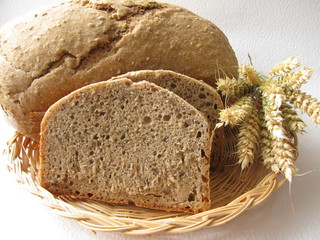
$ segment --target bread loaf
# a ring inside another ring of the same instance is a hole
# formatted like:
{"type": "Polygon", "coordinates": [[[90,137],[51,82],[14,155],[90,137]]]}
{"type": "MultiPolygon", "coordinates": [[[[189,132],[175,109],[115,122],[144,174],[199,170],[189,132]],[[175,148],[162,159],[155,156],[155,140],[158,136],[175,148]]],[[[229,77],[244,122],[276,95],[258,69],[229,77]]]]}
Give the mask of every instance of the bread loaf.
{"type": "Polygon", "coordinates": [[[209,173],[209,160],[211,144],[211,130],[209,122],[200,112],[185,101],[171,92],[151,83],[145,81],[133,84],[129,79],[124,78],[119,80],[96,83],[80,89],[63,98],[49,108],[43,119],[41,126],[40,157],[40,184],[55,195],[70,195],[82,198],[91,198],[109,202],[126,204],[133,203],[138,206],[176,211],[193,212],[199,212],[210,208],[209,173]]]}
{"type": "Polygon", "coordinates": [[[212,23],[182,8],[168,4],[145,0],[83,0],[66,2],[49,8],[45,11],[37,13],[14,24],[9,24],[1,28],[0,33],[0,105],[15,128],[20,132],[35,139],[39,138],[40,123],[47,108],[64,96],[81,87],[92,83],[106,80],[114,76],[135,70],[154,69],[165,69],[179,72],[214,85],[216,77],[224,73],[230,76],[237,75],[236,67],[237,61],[234,53],[225,35],[212,23]]]}
{"type": "MultiPolygon", "coordinates": [[[[172,71],[164,70],[144,70],[131,72],[112,78],[114,80],[123,78],[127,78],[134,82],[144,81],[142,80],[148,81],[169,90],[188,102],[207,117],[212,125],[213,130],[214,129],[219,118],[219,112],[224,106],[220,96],[215,89],[202,81],[199,81],[190,77],[172,71]]],[[[224,145],[224,132],[222,127],[215,130],[213,142],[211,160],[212,162],[221,157],[222,150],[224,145]]]]}

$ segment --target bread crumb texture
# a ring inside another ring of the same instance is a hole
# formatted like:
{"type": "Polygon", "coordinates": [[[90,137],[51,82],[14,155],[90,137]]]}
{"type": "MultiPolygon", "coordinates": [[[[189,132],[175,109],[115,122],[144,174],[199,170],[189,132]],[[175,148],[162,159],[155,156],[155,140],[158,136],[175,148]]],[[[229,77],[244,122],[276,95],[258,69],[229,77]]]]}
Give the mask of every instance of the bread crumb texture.
{"type": "Polygon", "coordinates": [[[126,204],[131,203],[140,206],[174,211],[199,212],[210,208],[209,173],[209,160],[211,145],[211,133],[210,124],[201,113],[185,101],[174,94],[152,83],[146,82],[133,83],[127,79],[123,78],[118,80],[98,83],[83,88],[60,100],[49,109],[42,122],[42,129],[40,147],[40,177],[41,185],[56,195],[70,195],[82,198],[90,198],[109,202],[126,204]]]}
{"type": "Polygon", "coordinates": [[[237,59],[225,35],[212,23],[182,8],[173,5],[144,0],[136,1],[118,1],[106,0],[66,2],[53,6],[42,12],[34,14],[3,26],[0,31],[0,104],[14,127],[20,132],[34,139],[38,139],[41,121],[45,112],[49,106],[64,96],[77,89],[89,84],[106,80],[112,77],[131,71],[149,69],[166,69],[185,74],[196,79],[201,79],[210,84],[215,86],[215,79],[220,74],[225,73],[230,76],[236,76],[237,59]]]}
{"type": "MultiPolygon", "coordinates": [[[[213,129],[214,129],[219,120],[219,113],[225,107],[217,90],[202,81],[199,81],[188,76],[171,71],[165,70],[142,70],[140,71],[134,71],[112,78],[114,80],[120,79],[124,77],[129,79],[134,82],[137,82],[145,80],[153,83],[170,91],[179,96],[205,115],[211,124],[213,129]]],[[[220,158],[224,147],[224,131],[222,127],[215,130],[213,140],[211,162],[216,164],[216,160],[220,158]]]]}

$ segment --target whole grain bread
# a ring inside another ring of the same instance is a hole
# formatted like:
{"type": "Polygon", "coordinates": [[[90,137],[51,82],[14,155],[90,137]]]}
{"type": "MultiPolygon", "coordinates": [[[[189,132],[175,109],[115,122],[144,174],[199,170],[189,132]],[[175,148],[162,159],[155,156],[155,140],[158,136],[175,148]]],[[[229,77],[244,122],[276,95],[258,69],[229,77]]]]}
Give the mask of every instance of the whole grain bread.
{"type": "Polygon", "coordinates": [[[175,94],[154,84],[145,81],[134,83],[125,78],[113,81],[109,81],[93,84],[80,89],[63,98],[49,108],[43,119],[41,126],[40,157],[40,184],[55,195],[69,195],[81,198],[90,198],[108,202],[125,204],[132,203],[138,206],[161,209],[172,211],[197,212],[208,210],[210,206],[209,175],[209,160],[211,144],[211,130],[209,122],[203,114],[175,94]]]}
{"type": "Polygon", "coordinates": [[[213,140],[211,161],[213,162],[221,157],[223,146],[224,148],[224,132],[223,128],[215,129],[217,123],[219,118],[219,111],[225,107],[216,89],[202,81],[200,81],[182,74],[167,70],[142,70],[140,71],[135,71],[111,78],[114,80],[125,78],[127,78],[134,82],[145,81],[151,82],[174,93],[186,101],[193,106],[207,117],[215,130],[213,140]]]}
{"type": "Polygon", "coordinates": [[[27,17],[14,24],[8,24],[0,29],[0,104],[13,126],[20,132],[34,139],[39,139],[40,123],[47,108],[62,97],[81,87],[92,83],[106,80],[112,77],[129,71],[149,69],[167,69],[182,73],[197,79],[201,79],[214,86],[216,77],[223,73],[230,75],[237,75],[236,67],[237,61],[234,53],[225,35],[212,23],[194,14],[187,10],[173,5],[146,0],[81,0],[62,3],[27,17]]]}

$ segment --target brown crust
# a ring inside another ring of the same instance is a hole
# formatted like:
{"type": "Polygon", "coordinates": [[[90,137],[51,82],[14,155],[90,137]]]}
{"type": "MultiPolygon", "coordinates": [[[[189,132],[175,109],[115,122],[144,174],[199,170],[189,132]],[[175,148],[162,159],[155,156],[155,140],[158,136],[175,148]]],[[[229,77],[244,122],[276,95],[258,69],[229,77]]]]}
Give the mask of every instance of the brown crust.
{"type": "MultiPolygon", "coordinates": [[[[4,84],[0,90],[0,104],[10,117],[15,128],[20,132],[34,139],[39,140],[40,121],[43,113],[56,101],[76,89],[94,82],[104,81],[114,76],[130,71],[145,69],[168,69],[188,75],[197,79],[201,79],[214,86],[219,69],[229,75],[237,75],[236,67],[237,61],[234,53],[226,37],[215,25],[182,8],[168,4],[156,3],[152,1],[139,1],[143,6],[137,6],[133,4],[124,7],[112,0],[103,0],[98,4],[88,1],[78,1],[55,6],[22,21],[14,26],[6,26],[0,30],[1,45],[0,50],[0,59],[1,77],[4,84]],[[29,119],[34,113],[40,113],[39,118],[29,119]],[[105,19],[105,24],[99,25],[99,19],[105,19]],[[84,37],[71,39],[80,34],[84,37]],[[190,39],[194,39],[193,45],[189,44],[190,39]],[[30,44],[26,39],[33,38],[30,44]],[[179,52],[179,61],[175,60],[179,52]],[[140,51],[131,51],[138,48],[140,51]]],[[[131,1],[120,1],[129,3],[131,1]]]]}

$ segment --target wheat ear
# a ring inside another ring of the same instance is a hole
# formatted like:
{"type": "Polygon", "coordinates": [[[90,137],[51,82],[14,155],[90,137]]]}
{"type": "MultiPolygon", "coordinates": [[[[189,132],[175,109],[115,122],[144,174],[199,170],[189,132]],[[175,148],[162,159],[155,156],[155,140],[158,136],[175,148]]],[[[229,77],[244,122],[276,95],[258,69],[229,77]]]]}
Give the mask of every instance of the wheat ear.
{"type": "Polygon", "coordinates": [[[284,76],[291,72],[295,68],[300,66],[300,62],[298,58],[296,57],[291,57],[286,60],[274,66],[270,72],[269,73],[268,78],[271,78],[279,76],[284,76]]]}
{"type": "Polygon", "coordinates": [[[302,67],[302,68],[284,77],[279,79],[278,82],[282,87],[284,87],[298,90],[299,89],[300,89],[303,84],[307,83],[307,81],[311,78],[314,71],[313,69],[306,67],[302,67]]]}
{"type": "Polygon", "coordinates": [[[243,66],[239,66],[238,71],[244,78],[249,85],[254,86],[259,86],[260,82],[260,77],[258,73],[254,68],[252,65],[241,65],[243,66]]]}
{"type": "Polygon", "coordinates": [[[293,104],[295,108],[299,108],[302,112],[302,113],[306,113],[310,117],[312,122],[318,125],[320,125],[320,102],[315,98],[314,98],[307,94],[298,90],[288,89],[286,92],[287,97],[291,104],[293,104]]]}
{"type": "Polygon", "coordinates": [[[302,133],[306,127],[306,125],[303,120],[299,117],[298,116],[297,112],[294,110],[292,106],[286,103],[283,103],[280,109],[282,111],[282,115],[285,121],[287,127],[290,132],[298,133],[302,133]]]}
{"type": "Polygon", "coordinates": [[[238,149],[238,156],[239,160],[238,163],[241,164],[241,168],[244,169],[248,167],[253,162],[255,155],[255,153],[258,147],[260,132],[259,121],[258,115],[256,109],[252,108],[251,112],[241,125],[239,129],[238,139],[239,139],[237,147],[238,149]]]}
{"type": "Polygon", "coordinates": [[[248,84],[247,85],[243,79],[230,78],[226,77],[225,79],[220,78],[217,82],[217,90],[220,91],[222,95],[227,97],[238,96],[242,96],[248,93],[252,92],[252,86],[251,88],[248,84]]]}
{"type": "Polygon", "coordinates": [[[226,125],[231,124],[229,125],[234,126],[242,122],[248,115],[252,110],[252,97],[250,96],[245,96],[241,98],[238,101],[230,107],[224,109],[220,111],[220,121],[224,123],[226,125]]]}

